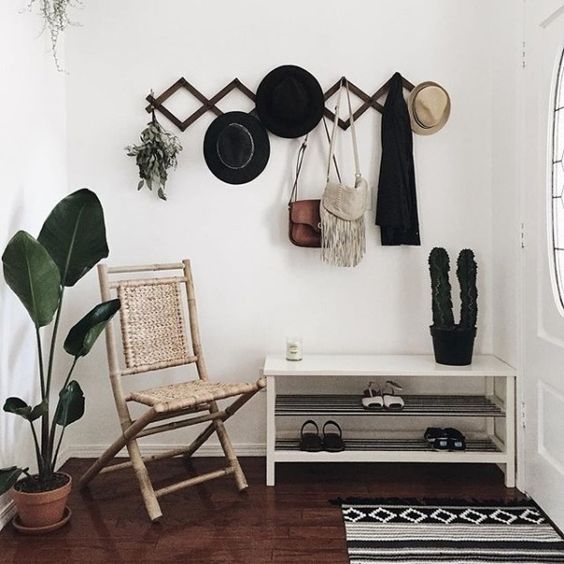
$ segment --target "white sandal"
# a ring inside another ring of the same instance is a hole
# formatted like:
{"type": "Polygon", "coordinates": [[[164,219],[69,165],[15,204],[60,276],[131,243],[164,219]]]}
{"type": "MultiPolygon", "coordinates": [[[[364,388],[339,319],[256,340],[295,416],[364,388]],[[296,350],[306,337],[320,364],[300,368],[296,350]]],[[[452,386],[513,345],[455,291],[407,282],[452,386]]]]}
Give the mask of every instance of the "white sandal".
{"type": "Polygon", "coordinates": [[[404,409],[405,403],[402,397],[395,394],[395,390],[403,390],[402,386],[390,380],[386,382],[387,387],[382,396],[383,400],[384,407],[389,410],[398,411],[404,409]]]}
{"type": "Polygon", "coordinates": [[[384,399],[381,390],[372,388],[374,382],[369,382],[368,388],[364,390],[364,396],[361,401],[364,409],[372,411],[378,411],[383,409],[384,405],[384,399]]]}

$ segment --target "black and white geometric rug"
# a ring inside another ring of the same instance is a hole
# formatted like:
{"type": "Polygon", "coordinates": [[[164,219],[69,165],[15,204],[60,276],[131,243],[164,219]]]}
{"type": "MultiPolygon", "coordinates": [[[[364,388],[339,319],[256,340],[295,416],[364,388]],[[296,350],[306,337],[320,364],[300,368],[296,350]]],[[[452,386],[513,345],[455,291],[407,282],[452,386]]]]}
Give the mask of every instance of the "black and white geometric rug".
{"type": "Polygon", "coordinates": [[[526,563],[564,563],[564,540],[533,501],[527,501],[506,503],[453,500],[378,500],[340,499],[333,502],[341,505],[346,532],[347,546],[351,564],[386,563],[445,563],[476,564],[504,562],[513,564],[526,563]]]}

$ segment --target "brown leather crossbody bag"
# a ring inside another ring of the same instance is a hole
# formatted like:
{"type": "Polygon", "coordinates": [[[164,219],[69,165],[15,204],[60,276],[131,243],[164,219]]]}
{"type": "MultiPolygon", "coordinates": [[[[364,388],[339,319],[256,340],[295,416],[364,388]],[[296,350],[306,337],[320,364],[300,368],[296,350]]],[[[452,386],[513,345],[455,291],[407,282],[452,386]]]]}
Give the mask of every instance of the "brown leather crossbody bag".
{"type": "MultiPolygon", "coordinates": [[[[289,238],[293,245],[302,247],[321,248],[321,226],[320,209],[321,199],[298,200],[298,182],[308,141],[307,134],[299,150],[296,165],[295,178],[289,203],[289,238]]],[[[324,124],[327,136],[329,136],[328,129],[324,119],[324,124]]],[[[334,160],[339,180],[341,176],[334,160]]]]}
{"type": "Polygon", "coordinates": [[[298,200],[298,180],[307,146],[308,136],[306,136],[299,150],[297,160],[295,178],[289,204],[289,239],[294,245],[302,247],[321,247],[320,199],[298,200]]]}

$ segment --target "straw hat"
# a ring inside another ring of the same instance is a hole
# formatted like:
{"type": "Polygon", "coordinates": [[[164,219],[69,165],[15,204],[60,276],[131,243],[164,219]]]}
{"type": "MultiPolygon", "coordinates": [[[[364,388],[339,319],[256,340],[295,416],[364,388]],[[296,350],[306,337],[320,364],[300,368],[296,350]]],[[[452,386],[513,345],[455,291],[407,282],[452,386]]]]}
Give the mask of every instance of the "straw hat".
{"type": "Polygon", "coordinates": [[[416,86],[411,92],[408,99],[408,108],[413,132],[422,135],[430,135],[438,131],[445,125],[449,118],[451,105],[449,96],[445,89],[435,82],[427,81],[416,86]]]}

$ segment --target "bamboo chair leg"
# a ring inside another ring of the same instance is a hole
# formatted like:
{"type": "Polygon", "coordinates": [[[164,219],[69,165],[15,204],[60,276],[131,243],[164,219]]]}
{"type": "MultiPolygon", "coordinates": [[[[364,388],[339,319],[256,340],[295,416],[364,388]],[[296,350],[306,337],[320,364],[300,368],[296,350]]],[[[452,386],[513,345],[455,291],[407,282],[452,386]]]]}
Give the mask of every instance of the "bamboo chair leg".
{"type": "Polygon", "coordinates": [[[223,421],[219,420],[214,420],[214,425],[224,452],[234,473],[234,477],[238,490],[242,491],[248,488],[248,484],[243,471],[234,450],[230,439],[225,428],[223,421]]]}
{"type": "Polygon", "coordinates": [[[207,440],[214,432],[216,430],[212,422],[203,430],[187,449],[184,455],[183,454],[184,459],[190,458],[207,440]]]}
{"type": "Polygon", "coordinates": [[[162,512],[148,473],[147,469],[141,455],[137,442],[134,438],[127,443],[127,448],[135,474],[138,480],[141,492],[147,512],[152,522],[158,521],[162,516],[162,512]]]}
{"type": "MultiPolygon", "coordinates": [[[[220,419],[216,419],[211,423],[214,426],[223,450],[231,468],[233,469],[233,473],[236,484],[239,491],[242,491],[248,488],[248,484],[232,445],[231,441],[225,428],[224,422],[220,419]]],[[[216,402],[211,402],[210,408],[210,412],[214,413],[218,411],[218,407],[216,402]]]]}
{"type": "Polygon", "coordinates": [[[96,477],[100,470],[106,466],[124,446],[126,446],[129,440],[133,438],[149,423],[155,418],[154,412],[149,410],[133,423],[128,418],[124,425],[130,425],[124,429],[122,433],[104,452],[90,467],[80,479],[80,488],[84,488],[92,479],[96,477]]]}
{"type": "MultiPolygon", "coordinates": [[[[186,460],[189,458],[195,453],[197,449],[201,447],[213,433],[216,429],[212,422],[212,424],[205,428],[186,450],[183,456],[186,460]]],[[[241,396],[229,406],[224,409],[225,416],[221,418],[223,422],[231,417],[259,391],[257,390],[241,396]]]]}
{"type": "Polygon", "coordinates": [[[79,480],[79,487],[82,489],[86,487],[99,473],[116,455],[126,443],[125,438],[121,437],[109,447],[104,452],[88,469],[79,480]]]}
{"type": "Polygon", "coordinates": [[[129,419],[123,423],[125,425],[130,424],[114,442],[98,459],[87,471],[82,477],[80,481],[80,488],[85,487],[116,454],[126,445],[134,471],[139,483],[142,496],[148,513],[150,518],[153,522],[163,516],[145,465],[144,463],[135,437],[143,428],[155,418],[155,414],[153,410],[148,410],[134,422],[129,419]]]}

